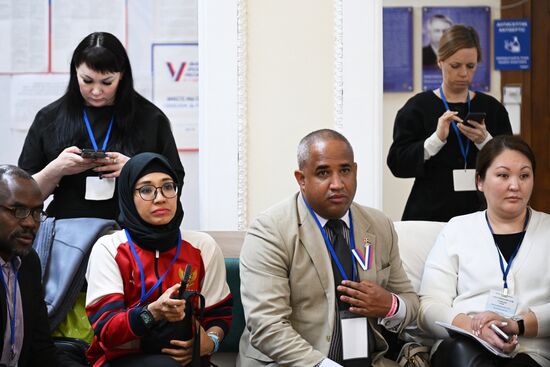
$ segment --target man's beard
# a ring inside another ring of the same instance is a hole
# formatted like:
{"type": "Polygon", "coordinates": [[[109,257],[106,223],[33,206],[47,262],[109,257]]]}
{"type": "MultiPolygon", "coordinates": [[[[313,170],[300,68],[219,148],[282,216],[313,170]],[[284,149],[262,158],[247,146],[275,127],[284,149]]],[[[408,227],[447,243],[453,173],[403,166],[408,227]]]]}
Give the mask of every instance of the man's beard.
{"type": "Polygon", "coordinates": [[[21,231],[14,232],[10,235],[7,241],[0,241],[0,250],[10,254],[13,256],[17,256],[22,257],[27,255],[31,251],[32,246],[20,245],[17,240],[17,237],[24,234],[27,235],[31,235],[35,238],[35,233],[31,231],[25,230],[19,230],[21,231]]]}
{"type": "Polygon", "coordinates": [[[12,254],[15,256],[23,257],[27,255],[30,251],[32,247],[33,246],[20,246],[18,245],[13,248],[12,254]]]}

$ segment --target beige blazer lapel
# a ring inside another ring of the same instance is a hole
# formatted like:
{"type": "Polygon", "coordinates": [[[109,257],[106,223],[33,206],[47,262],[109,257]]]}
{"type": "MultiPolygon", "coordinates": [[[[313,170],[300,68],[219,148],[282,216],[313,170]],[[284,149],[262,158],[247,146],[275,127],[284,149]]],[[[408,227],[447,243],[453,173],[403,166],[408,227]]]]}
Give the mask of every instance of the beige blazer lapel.
{"type": "MultiPolygon", "coordinates": [[[[335,288],[331,262],[322,234],[315,221],[305,204],[300,193],[297,197],[297,203],[299,218],[299,235],[300,241],[309,255],[317,272],[321,284],[324,289],[329,305],[335,304],[335,288]]],[[[329,315],[329,320],[333,320],[333,316],[329,315]]],[[[333,310],[333,307],[329,307],[329,310],[333,310]]]]}
{"type": "Polygon", "coordinates": [[[355,204],[352,204],[351,208],[353,221],[355,246],[360,250],[363,255],[365,255],[365,245],[368,244],[374,245],[372,252],[371,268],[365,272],[358,263],[354,256],[353,258],[357,268],[360,280],[366,280],[375,282],[377,274],[376,267],[376,255],[374,249],[376,245],[376,235],[369,232],[370,224],[360,211],[354,210],[355,204]]]}

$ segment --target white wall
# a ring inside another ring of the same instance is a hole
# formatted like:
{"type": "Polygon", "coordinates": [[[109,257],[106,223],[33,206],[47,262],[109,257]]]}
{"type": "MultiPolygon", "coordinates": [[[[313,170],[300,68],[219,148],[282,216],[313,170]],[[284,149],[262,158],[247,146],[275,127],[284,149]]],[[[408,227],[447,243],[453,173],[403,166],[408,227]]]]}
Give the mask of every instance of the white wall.
{"type": "Polygon", "coordinates": [[[200,204],[200,230],[233,230],[238,228],[237,187],[237,175],[238,171],[237,160],[237,60],[237,0],[198,1],[199,29],[199,96],[200,100],[199,117],[199,187],[198,192],[200,204]]]}
{"type": "Polygon", "coordinates": [[[276,1],[248,1],[248,209],[249,222],[260,212],[298,190],[293,174],[296,167],[296,150],[299,140],[309,132],[321,128],[334,128],[334,63],[333,0],[280,0],[276,1]]]}
{"type": "MultiPolygon", "coordinates": [[[[383,0],[383,6],[410,6],[414,7],[413,18],[414,72],[414,91],[410,93],[384,93],[383,103],[384,149],[383,159],[385,160],[392,142],[393,124],[396,113],[405,103],[411,97],[415,94],[421,92],[421,58],[422,20],[421,7],[426,6],[491,6],[491,19],[498,19],[500,15],[500,0],[477,1],[473,0],[463,0],[459,3],[453,0],[439,0],[435,1],[417,0],[383,0]]],[[[406,179],[394,178],[384,162],[383,191],[383,211],[394,220],[400,219],[414,179],[406,179]]],[[[499,99],[501,94],[500,87],[500,72],[492,71],[491,76],[491,89],[488,93],[499,99]]],[[[490,28],[492,33],[492,22],[490,28]]]]}

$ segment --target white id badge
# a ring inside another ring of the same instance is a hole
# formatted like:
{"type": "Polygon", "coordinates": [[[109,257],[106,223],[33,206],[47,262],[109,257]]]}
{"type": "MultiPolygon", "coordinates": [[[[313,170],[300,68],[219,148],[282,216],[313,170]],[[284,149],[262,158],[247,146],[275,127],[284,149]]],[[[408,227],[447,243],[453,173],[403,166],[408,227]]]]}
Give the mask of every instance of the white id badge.
{"type": "Polygon", "coordinates": [[[487,311],[492,311],[506,318],[510,318],[516,314],[516,310],[518,305],[515,297],[509,295],[505,295],[500,291],[495,290],[491,290],[488,299],[486,307],[487,311]]]}
{"type": "Polygon", "coordinates": [[[369,354],[368,337],[368,323],[367,318],[351,313],[348,311],[340,311],[340,318],[342,334],[343,358],[345,360],[361,358],[368,358],[369,354]]]}
{"type": "Polygon", "coordinates": [[[475,176],[475,169],[453,169],[453,175],[454,191],[476,191],[475,176]]]}
{"type": "Polygon", "coordinates": [[[99,176],[87,176],[86,179],[86,185],[85,200],[107,200],[113,198],[115,190],[116,180],[115,178],[99,178],[99,176]]]}

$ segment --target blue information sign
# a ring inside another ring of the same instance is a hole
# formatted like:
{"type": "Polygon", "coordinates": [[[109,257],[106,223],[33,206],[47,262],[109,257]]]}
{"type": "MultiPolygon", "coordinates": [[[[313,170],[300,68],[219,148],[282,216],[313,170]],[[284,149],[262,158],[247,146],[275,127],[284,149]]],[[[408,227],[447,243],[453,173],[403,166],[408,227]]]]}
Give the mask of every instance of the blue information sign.
{"type": "Polygon", "coordinates": [[[384,68],[384,92],[409,92],[413,90],[413,61],[412,36],[413,26],[412,19],[413,9],[410,7],[383,7],[383,46],[384,68]]]}
{"type": "Polygon", "coordinates": [[[495,69],[502,70],[529,70],[531,66],[530,46],[530,23],[528,19],[507,19],[505,20],[495,20],[494,25],[494,61],[495,69]]]}

